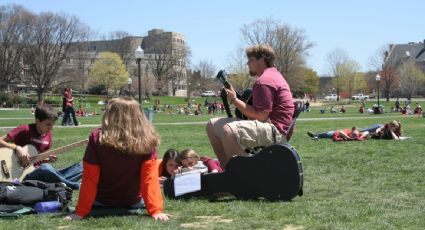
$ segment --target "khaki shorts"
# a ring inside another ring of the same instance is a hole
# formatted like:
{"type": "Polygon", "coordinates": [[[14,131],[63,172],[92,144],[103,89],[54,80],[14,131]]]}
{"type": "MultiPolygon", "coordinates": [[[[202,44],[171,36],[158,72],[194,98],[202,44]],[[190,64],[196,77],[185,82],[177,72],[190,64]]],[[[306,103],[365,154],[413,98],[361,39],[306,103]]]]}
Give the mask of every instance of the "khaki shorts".
{"type": "Polygon", "coordinates": [[[223,137],[223,129],[224,125],[228,125],[231,129],[236,139],[238,144],[244,149],[251,148],[259,146],[269,146],[274,144],[273,129],[276,129],[275,136],[275,143],[286,143],[286,136],[279,133],[272,123],[265,122],[261,122],[257,120],[240,120],[236,118],[214,118],[210,120],[216,132],[216,134],[221,140],[223,137]]]}

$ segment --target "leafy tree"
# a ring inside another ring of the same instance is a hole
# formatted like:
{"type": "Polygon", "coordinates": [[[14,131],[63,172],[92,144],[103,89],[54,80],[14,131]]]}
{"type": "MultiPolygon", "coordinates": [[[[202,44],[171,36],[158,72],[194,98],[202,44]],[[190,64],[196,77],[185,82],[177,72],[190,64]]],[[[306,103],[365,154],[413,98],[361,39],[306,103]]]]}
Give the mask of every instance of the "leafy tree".
{"type": "Polygon", "coordinates": [[[310,94],[314,94],[313,95],[317,93],[319,89],[319,80],[320,80],[318,75],[313,69],[307,68],[303,68],[301,74],[300,73],[301,82],[303,82],[302,88],[302,92],[310,94]]]}
{"type": "Polygon", "coordinates": [[[123,62],[117,53],[106,52],[102,52],[99,57],[92,66],[91,70],[90,77],[91,86],[104,86],[107,92],[112,89],[116,93],[120,89],[125,86],[126,86],[129,75],[127,71],[123,62]]]}

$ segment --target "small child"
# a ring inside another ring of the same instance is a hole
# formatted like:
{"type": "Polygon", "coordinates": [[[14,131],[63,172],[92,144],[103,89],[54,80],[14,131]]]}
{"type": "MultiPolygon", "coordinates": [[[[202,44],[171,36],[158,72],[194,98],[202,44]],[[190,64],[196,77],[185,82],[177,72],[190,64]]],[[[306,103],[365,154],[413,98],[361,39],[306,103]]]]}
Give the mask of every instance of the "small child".
{"type": "Polygon", "coordinates": [[[217,160],[212,159],[206,156],[202,157],[198,157],[200,156],[192,149],[186,149],[182,151],[181,151],[178,158],[178,162],[182,165],[183,168],[188,168],[190,169],[197,164],[198,161],[202,161],[205,166],[207,166],[209,174],[210,173],[214,173],[221,172],[223,171],[220,162],[217,160]]]}

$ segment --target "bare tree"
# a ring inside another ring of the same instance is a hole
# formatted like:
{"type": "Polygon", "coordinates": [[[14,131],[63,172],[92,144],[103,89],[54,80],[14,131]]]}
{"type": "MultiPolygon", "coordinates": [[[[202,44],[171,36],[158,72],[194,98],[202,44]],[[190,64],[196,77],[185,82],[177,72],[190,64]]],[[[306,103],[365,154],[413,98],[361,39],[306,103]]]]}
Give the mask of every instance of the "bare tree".
{"type": "Polygon", "coordinates": [[[91,59],[95,58],[99,53],[89,52],[90,48],[90,44],[89,43],[91,36],[94,32],[90,30],[89,26],[82,26],[78,33],[80,33],[78,36],[80,41],[73,43],[70,48],[65,61],[73,63],[68,63],[62,67],[58,76],[57,83],[64,83],[68,85],[72,84],[81,91],[83,91],[87,88],[88,80],[89,69],[91,65],[91,59]]]}
{"type": "Polygon", "coordinates": [[[410,98],[415,95],[418,91],[420,89],[423,87],[425,80],[425,75],[418,67],[414,62],[410,61],[408,62],[403,63],[399,70],[400,76],[400,86],[402,91],[406,94],[408,98],[410,98]]]}
{"type": "Polygon", "coordinates": [[[241,93],[248,88],[251,88],[254,80],[248,73],[247,60],[246,56],[245,49],[241,47],[239,47],[233,52],[235,53],[230,54],[227,61],[228,65],[227,67],[229,75],[230,75],[229,80],[234,88],[239,92],[241,93]]]}
{"type": "Polygon", "coordinates": [[[24,29],[27,25],[26,24],[28,21],[24,19],[29,15],[29,12],[20,6],[14,5],[8,5],[4,6],[0,6],[0,90],[5,91],[11,82],[19,79],[24,66],[22,63],[24,46],[21,44],[24,42],[23,35],[24,29]]]}
{"type": "Polygon", "coordinates": [[[177,73],[182,73],[182,68],[185,68],[187,64],[187,57],[190,56],[190,49],[185,46],[180,46],[176,47],[172,42],[171,37],[165,36],[160,39],[153,41],[149,48],[144,50],[147,55],[148,64],[152,67],[151,68],[152,73],[156,79],[156,85],[158,93],[162,94],[164,91],[168,91],[168,82],[171,81],[173,89],[176,81],[177,73]]]}
{"type": "Polygon", "coordinates": [[[349,58],[347,54],[344,50],[340,49],[336,49],[327,54],[326,60],[329,70],[329,74],[334,77],[333,82],[334,87],[336,88],[337,100],[338,102],[339,100],[340,91],[343,86],[342,78],[344,74],[342,66],[349,61],[349,58]]]}
{"type": "Polygon", "coordinates": [[[211,60],[206,60],[200,60],[198,64],[194,66],[194,70],[199,71],[200,71],[201,77],[202,78],[206,79],[209,78],[214,78],[217,70],[216,69],[216,68],[212,62],[211,60]]]}
{"type": "Polygon", "coordinates": [[[384,45],[378,49],[374,55],[369,58],[369,63],[373,70],[380,74],[381,78],[380,82],[377,84],[383,85],[383,93],[386,97],[386,101],[389,101],[390,96],[393,91],[396,90],[399,83],[399,78],[395,70],[395,63],[386,62],[388,56],[388,52],[385,48],[390,46],[384,45]]]}
{"type": "Polygon", "coordinates": [[[242,26],[241,31],[243,39],[248,45],[261,44],[268,44],[275,50],[276,56],[276,67],[284,74],[286,79],[293,89],[300,88],[301,83],[299,77],[305,64],[305,60],[308,55],[308,50],[312,48],[314,44],[308,41],[303,30],[293,28],[289,25],[273,19],[269,18],[254,21],[253,23],[242,26]]]}
{"type": "Polygon", "coordinates": [[[63,64],[72,42],[79,40],[78,34],[82,25],[76,17],[56,14],[49,12],[38,14],[34,15],[31,20],[31,26],[27,28],[25,38],[27,42],[25,45],[25,58],[24,63],[26,66],[26,70],[29,76],[28,83],[36,85],[36,88],[38,100],[42,100],[44,92],[51,86],[57,76],[59,70],[63,64]]]}
{"type": "Polygon", "coordinates": [[[105,41],[106,40],[111,41],[106,43],[105,42],[106,47],[105,50],[109,50],[108,51],[117,53],[124,62],[127,67],[134,56],[134,47],[136,47],[141,44],[142,39],[140,36],[140,39],[136,39],[127,32],[125,31],[112,31],[114,32],[110,32],[107,36],[103,36],[105,41]]]}

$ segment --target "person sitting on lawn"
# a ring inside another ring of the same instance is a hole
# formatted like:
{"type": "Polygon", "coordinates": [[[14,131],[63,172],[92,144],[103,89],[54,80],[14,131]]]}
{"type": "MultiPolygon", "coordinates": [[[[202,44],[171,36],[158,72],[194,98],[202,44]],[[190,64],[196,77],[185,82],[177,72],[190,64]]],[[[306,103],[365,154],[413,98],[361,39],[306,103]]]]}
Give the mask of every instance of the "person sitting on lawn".
{"type": "MultiPolygon", "coordinates": [[[[52,128],[58,118],[57,112],[53,108],[52,106],[45,103],[38,103],[34,111],[35,117],[35,123],[29,124],[21,125],[10,131],[7,135],[0,138],[0,147],[6,147],[15,150],[16,155],[19,160],[22,167],[28,166],[30,162],[30,154],[23,147],[29,144],[33,145],[40,154],[50,149],[52,145],[52,128]]],[[[79,189],[80,185],[79,181],[82,175],[82,167],[81,163],[76,163],[71,166],[58,171],[50,164],[57,161],[58,157],[54,155],[50,155],[48,158],[34,164],[36,169],[24,177],[24,180],[38,180],[51,183],[63,182],[69,187],[73,189],[79,189]]]]}
{"type": "Polygon", "coordinates": [[[345,113],[346,111],[345,107],[344,106],[343,104],[340,109],[340,113],[345,113]]]}
{"type": "Polygon", "coordinates": [[[366,138],[369,133],[370,132],[364,131],[366,132],[360,132],[357,127],[353,127],[350,129],[344,129],[332,131],[329,131],[317,134],[311,131],[307,132],[308,136],[312,138],[314,140],[316,140],[320,138],[332,138],[332,140],[337,141],[362,141],[366,138]]]}
{"type": "Polygon", "coordinates": [[[419,117],[422,113],[422,111],[421,104],[420,106],[417,102],[416,105],[416,106],[414,110],[414,114],[417,114],[419,117]]]}
{"type": "Polygon", "coordinates": [[[83,160],[83,176],[81,188],[75,213],[67,216],[64,220],[79,220],[88,216],[93,207],[132,208],[140,208],[145,205],[148,214],[156,220],[167,221],[170,215],[163,213],[163,199],[159,184],[156,147],[159,143],[159,135],[140,109],[140,104],[132,98],[114,98],[110,102],[103,116],[100,129],[93,130],[89,138],[89,142],[83,160]]]}

